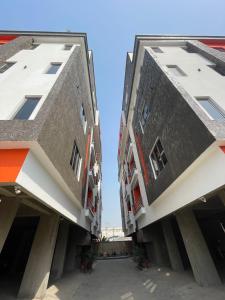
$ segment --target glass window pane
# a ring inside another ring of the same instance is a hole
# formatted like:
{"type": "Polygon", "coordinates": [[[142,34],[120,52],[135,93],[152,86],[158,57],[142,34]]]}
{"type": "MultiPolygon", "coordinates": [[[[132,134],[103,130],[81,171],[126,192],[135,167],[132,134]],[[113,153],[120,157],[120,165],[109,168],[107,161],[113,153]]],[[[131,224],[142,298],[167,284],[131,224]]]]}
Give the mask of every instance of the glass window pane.
{"type": "Polygon", "coordinates": [[[178,66],[174,65],[167,65],[168,70],[174,75],[177,76],[186,76],[186,75],[178,66]]]}
{"type": "Polygon", "coordinates": [[[158,47],[152,47],[152,50],[157,53],[163,53],[163,51],[158,47]]]}
{"type": "Polygon", "coordinates": [[[218,109],[220,108],[217,108],[209,98],[204,98],[206,99],[197,99],[200,104],[214,120],[224,120],[225,118],[224,114],[218,109]]]}
{"type": "Polygon", "coordinates": [[[29,97],[31,98],[26,98],[26,100],[22,107],[20,109],[15,116],[14,119],[26,120],[29,119],[30,116],[38,103],[40,99],[40,97],[29,97]]]}
{"type": "Polygon", "coordinates": [[[6,63],[1,63],[0,66],[0,73],[3,73],[7,70],[16,63],[14,62],[4,62],[6,63]]]}
{"type": "Polygon", "coordinates": [[[62,63],[51,63],[50,67],[49,68],[46,73],[49,74],[56,74],[62,63]]]}
{"type": "Polygon", "coordinates": [[[63,49],[68,51],[69,49],[70,51],[73,45],[66,44],[64,47],[65,48],[63,49]]]}

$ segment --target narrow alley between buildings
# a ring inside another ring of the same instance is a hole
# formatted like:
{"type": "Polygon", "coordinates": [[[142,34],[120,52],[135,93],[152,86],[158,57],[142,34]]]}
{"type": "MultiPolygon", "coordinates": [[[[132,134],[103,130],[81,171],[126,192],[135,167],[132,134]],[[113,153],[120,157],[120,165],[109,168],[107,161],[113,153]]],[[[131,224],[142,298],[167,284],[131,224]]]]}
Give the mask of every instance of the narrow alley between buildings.
{"type": "Polygon", "coordinates": [[[219,300],[224,299],[225,290],[225,286],[214,288],[200,287],[194,280],[192,274],[188,272],[174,272],[170,269],[164,268],[152,267],[149,269],[141,271],[136,268],[136,265],[131,258],[121,259],[98,260],[91,274],[86,274],[75,272],[69,274],[48,288],[46,296],[43,300],[58,300],[60,299],[67,300],[140,300],[152,299],[159,300],[169,299],[178,300],[185,299],[194,300],[212,300],[210,299],[219,300]]]}

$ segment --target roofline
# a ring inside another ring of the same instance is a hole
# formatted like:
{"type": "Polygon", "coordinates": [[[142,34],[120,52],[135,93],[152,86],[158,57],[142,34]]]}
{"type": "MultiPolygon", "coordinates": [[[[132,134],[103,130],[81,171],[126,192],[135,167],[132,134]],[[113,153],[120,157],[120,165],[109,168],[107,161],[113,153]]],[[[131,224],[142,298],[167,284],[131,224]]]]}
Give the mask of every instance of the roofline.
{"type": "MultiPolygon", "coordinates": [[[[15,35],[19,37],[20,36],[39,36],[54,37],[74,37],[83,38],[84,40],[86,56],[88,73],[90,89],[90,91],[92,102],[92,107],[93,105],[93,98],[91,86],[91,79],[89,67],[89,51],[91,51],[92,53],[92,59],[93,59],[93,51],[89,50],[88,47],[87,35],[86,33],[78,32],[64,32],[44,31],[28,31],[8,30],[0,30],[0,35],[15,35]]],[[[96,96],[96,108],[97,106],[97,95],[96,96]]],[[[93,71],[94,69],[94,65],[93,60],[92,61],[93,67],[93,71]]],[[[95,94],[97,94],[96,92],[96,85],[95,88],[95,94]]],[[[93,116],[95,120],[95,115],[93,115],[93,116]]]]}
{"type": "MultiPolygon", "coordinates": [[[[141,41],[150,40],[179,40],[181,39],[188,40],[186,39],[191,40],[208,39],[217,40],[222,39],[220,40],[225,40],[225,36],[217,36],[197,35],[188,35],[168,34],[155,34],[157,35],[151,34],[137,34],[139,35],[135,35],[135,38],[133,52],[127,52],[127,56],[129,53],[133,53],[133,62],[131,63],[134,63],[133,69],[132,80],[131,92],[132,94],[133,85],[133,81],[136,67],[137,55],[139,47],[141,41]]],[[[126,120],[127,121],[129,114],[130,104],[130,100],[127,108],[128,110],[128,112],[126,120]]]]}
{"type": "Polygon", "coordinates": [[[27,31],[9,30],[0,30],[0,35],[9,35],[7,34],[16,35],[26,35],[31,36],[29,35],[44,36],[65,36],[83,37],[87,38],[87,34],[86,33],[78,32],[65,32],[45,31],[27,31]]]}

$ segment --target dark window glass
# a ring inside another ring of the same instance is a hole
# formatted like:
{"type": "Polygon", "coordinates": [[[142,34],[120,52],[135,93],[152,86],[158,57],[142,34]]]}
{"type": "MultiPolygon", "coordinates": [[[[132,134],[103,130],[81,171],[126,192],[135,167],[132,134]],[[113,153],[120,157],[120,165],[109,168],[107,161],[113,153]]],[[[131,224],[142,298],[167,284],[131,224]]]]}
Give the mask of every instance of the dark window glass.
{"type": "Polygon", "coordinates": [[[207,112],[214,120],[225,120],[225,116],[224,114],[216,104],[209,98],[196,98],[199,103],[207,112]]]}
{"type": "Polygon", "coordinates": [[[63,63],[51,63],[51,64],[46,73],[49,74],[56,74],[58,70],[62,64],[63,63]]]}
{"type": "Polygon", "coordinates": [[[217,65],[209,65],[209,67],[219,74],[223,76],[225,76],[225,68],[221,67],[220,67],[217,65]]]}
{"type": "Polygon", "coordinates": [[[150,104],[148,103],[144,103],[143,109],[141,115],[140,123],[143,131],[146,124],[148,118],[150,114],[150,104]]]}
{"type": "Polygon", "coordinates": [[[64,50],[68,50],[67,51],[71,50],[71,49],[73,45],[66,44],[64,47],[64,50]]]}
{"type": "Polygon", "coordinates": [[[151,163],[152,165],[155,178],[157,178],[161,171],[164,169],[167,162],[167,159],[163,148],[161,143],[159,139],[158,139],[154,147],[150,156],[151,163]]]}
{"type": "Polygon", "coordinates": [[[39,101],[41,97],[26,97],[26,100],[22,107],[20,109],[15,116],[14,119],[25,120],[29,119],[29,118],[39,101]]]}
{"type": "Polygon", "coordinates": [[[0,73],[3,73],[15,64],[15,62],[3,62],[5,63],[0,63],[0,73]]]}
{"type": "Polygon", "coordinates": [[[83,105],[82,103],[80,111],[80,117],[82,125],[84,129],[85,132],[86,129],[86,124],[87,122],[85,112],[83,105]]]}
{"type": "Polygon", "coordinates": [[[159,53],[163,53],[163,51],[158,47],[151,47],[154,52],[159,53]]]}
{"type": "Polygon", "coordinates": [[[70,164],[73,170],[77,177],[78,178],[79,176],[81,164],[81,157],[77,146],[75,141],[74,140],[73,150],[72,148],[72,153],[71,157],[70,164]]]}

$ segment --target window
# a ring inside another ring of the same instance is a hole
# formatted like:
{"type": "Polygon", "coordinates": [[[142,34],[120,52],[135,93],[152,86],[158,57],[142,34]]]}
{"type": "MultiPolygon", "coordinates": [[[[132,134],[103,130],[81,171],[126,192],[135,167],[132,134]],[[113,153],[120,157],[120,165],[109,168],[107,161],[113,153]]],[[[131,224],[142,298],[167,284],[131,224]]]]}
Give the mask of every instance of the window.
{"type": "Polygon", "coordinates": [[[74,143],[71,157],[70,164],[78,180],[79,180],[81,167],[82,160],[77,146],[75,140],[74,143]]]}
{"type": "Polygon", "coordinates": [[[65,45],[64,46],[64,50],[68,50],[67,51],[71,50],[71,49],[73,45],[67,44],[65,45]]]}
{"type": "Polygon", "coordinates": [[[185,46],[180,48],[183,49],[185,51],[189,53],[195,53],[197,52],[193,49],[189,47],[185,46]]]}
{"type": "Polygon", "coordinates": [[[150,154],[150,161],[153,171],[155,179],[157,178],[160,173],[165,167],[165,166],[167,163],[167,159],[163,148],[161,143],[159,139],[158,138],[153,149],[151,153],[150,154]]]}
{"type": "Polygon", "coordinates": [[[220,67],[217,65],[208,65],[208,67],[209,67],[219,74],[223,76],[225,76],[225,69],[221,67],[220,67]]]}
{"type": "Polygon", "coordinates": [[[16,63],[14,62],[2,62],[4,63],[0,63],[0,73],[4,73],[6,71],[16,63]]]}
{"type": "Polygon", "coordinates": [[[25,97],[25,101],[21,108],[19,110],[16,114],[13,119],[16,120],[28,120],[30,116],[34,110],[38,103],[41,98],[42,97],[33,97],[27,96],[29,97],[25,97]]]}
{"type": "Polygon", "coordinates": [[[163,53],[163,51],[158,47],[151,47],[152,50],[156,53],[163,53]]]}
{"type": "Polygon", "coordinates": [[[225,114],[224,114],[216,103],[214,103],[214,101],[208,97],[196,97],[196,99],[201,107],[205,110],[210,117],[215,120],[225,120],[225,114]]]}
{"type": "Polygon", "coordinates": [[[51,63],[51,64],[46,73],[47,74],[56,74],[58,70],[62,64],[63,63],[51,63]]]}
{"type": "Polygon", "coordinates": [[[39,45],[40,44],[32,44],[30,48],[30,50],[32,50],[36,49],[39,45]]]}
{"type": "Polygon", "coordinates": [[[144,132],[144,128],[145,126],[150,113],[150,108],[148,103],[145,103],[141,114],[140,123],[142,131],[143,132],[144,132]]]}
{"type": "Polygon", "coordinates": [[[86,128],[87,122],[85,113],[84,108],[82,103],[80,111],[80,117],[81,121],[84,131],[85,132],[86,132],[86,128]]]}
{"type": "Polygon", "coordinates": [[[174,75],[177,76],[186,76],[186,75],[178,66],[174,65],[167,65],[168,70],[174,75]]]}

